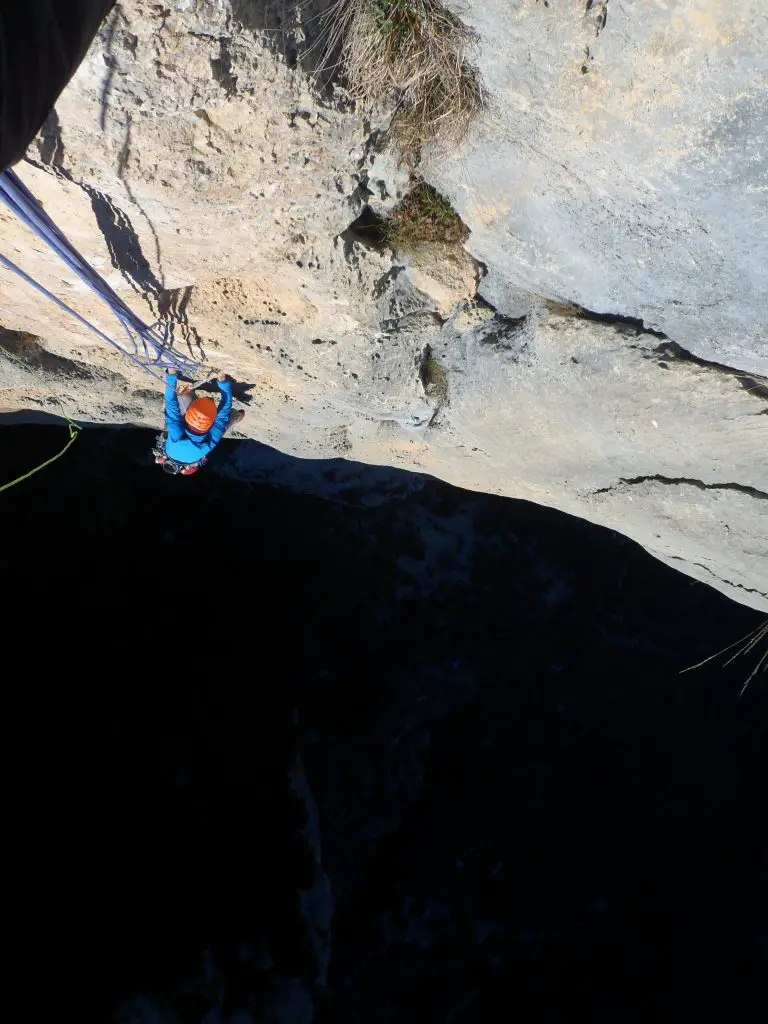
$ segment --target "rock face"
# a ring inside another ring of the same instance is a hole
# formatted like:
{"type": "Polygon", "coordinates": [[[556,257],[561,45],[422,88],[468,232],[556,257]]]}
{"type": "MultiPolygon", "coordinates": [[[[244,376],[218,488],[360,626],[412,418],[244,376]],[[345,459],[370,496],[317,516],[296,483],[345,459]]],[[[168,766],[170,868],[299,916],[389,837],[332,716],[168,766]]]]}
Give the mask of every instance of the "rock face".
{"type": "Polygon", "coordinates": [[[572,300],[596,312],[631,314],[701,357],[768,374],[768,333],[762,295],[768,248],[768,158],[765,147],[768,136],[768,22],[765,0],[747,0],[736,5],[715,0],[668,0],[642,5],[604,0],[470,0],[462,14],[481,36],[480,63],[489,95],[489,108],[462,153],[433,162],[429,171],[474,230],[469,249],[490,267],[484,292],[507,313],[509,287],[572,300]]]}
{"type": "MultiPolygon", "coordinates": [[[[474,4],[466,15],[480,34],[479,62],[489,93],[489,111],[460,153],[425,155],[424,175],[451,198],[472,232],[466,248],[483,265],[439,251],[402,258],[370,242],[356,218],[368,209],[386,215],[407,189],[407,174],[384,148],[383,128],[353,110],[342,89],[318,72],[322,6],[184,0],[164,7],[140,0],[117,7],[18,172],[75,245],[146,321],[164,321],[179,346],[241,381],[237,397],[249,407],[242,433],[306,459],[339,456],[427,472],[466,488],[526,498],[622,531],[673,566],[756,608],[768,609],[768,400],[765,316],[756,291],[766,239],[760,176],[762,32],[757,2],[708,18],[697,2],[644,10],[606,4],[474,4]]],[[[84,420],[161,425],[162,409],[158,386],[5,270],[0,277],[0,318],[6,346],[35,352],[45,380],[0,359],[2,411],[53,409],[44,382],[62,396],[69,414],[84,420]]],[[[1,210],[3,252],[102,329],[114,329],[110,316],[22,226],[1,210]]]]}

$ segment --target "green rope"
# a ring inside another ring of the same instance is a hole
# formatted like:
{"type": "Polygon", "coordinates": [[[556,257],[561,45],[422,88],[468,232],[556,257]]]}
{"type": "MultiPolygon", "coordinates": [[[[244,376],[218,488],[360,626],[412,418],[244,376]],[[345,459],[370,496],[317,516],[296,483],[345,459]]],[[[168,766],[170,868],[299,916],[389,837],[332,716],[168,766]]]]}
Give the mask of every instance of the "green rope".
{"type": "MultiPolygon", "coordinates": [[[[44,387],[51,393],[58,403],[62,415],[67,421],[69,433],[69,440],[60,452],[37,467],[9,482],[0,486],[1,493],[26,480],[56,461],[69,449],[76,439],[82,427],[68,416],[59,398],[41,378],[39,378],[44,387]]],[[[25,371],[35,373],[30,366],[0,345],[0,352],[11,361],[21,366],[25,371]]]]}

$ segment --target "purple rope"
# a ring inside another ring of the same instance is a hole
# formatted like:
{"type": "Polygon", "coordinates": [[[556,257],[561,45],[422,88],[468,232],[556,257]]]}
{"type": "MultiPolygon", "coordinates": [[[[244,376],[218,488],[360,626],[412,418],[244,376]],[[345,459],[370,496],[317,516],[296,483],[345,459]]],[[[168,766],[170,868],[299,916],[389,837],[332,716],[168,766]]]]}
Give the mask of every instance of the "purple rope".
{"type": "Polygon", "coordinates": [[[15,273],[23,280],[49,299],[106,343],[114,348],[136,365],[150,374],[157,379],[162,381],[163,377],[156,373],[136,356],[127,351],[48,290],[37,282],[11,261],[0,253],[0,264],[15,273]]]}
{"type": "Polygon", "coordinates": [[[0,199],[40,238],[47,244],[80,279],[108,305],[126,332],[132,352],[105,334],[29,276],[10,260],[0,254],[0,264],[11,270],[108,344],[124,355],[133,363],[158,380],[164,379],[154,368],[163,369],[171,366],[191,376],[200,368],[200,363],[174,351],[168,340],[168,330],[162,335],[140,319],[87,262],[45,212],[32,194],[13,171],[7,170],[0,174],[0,199]],[[145,356],[140,355],[139,342],[145,356]]]}

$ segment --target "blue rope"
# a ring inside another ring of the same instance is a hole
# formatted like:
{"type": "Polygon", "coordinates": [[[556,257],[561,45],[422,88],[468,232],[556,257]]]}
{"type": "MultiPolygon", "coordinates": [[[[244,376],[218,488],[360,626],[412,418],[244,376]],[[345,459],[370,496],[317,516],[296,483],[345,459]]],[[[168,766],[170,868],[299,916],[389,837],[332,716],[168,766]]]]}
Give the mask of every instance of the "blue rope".
{"type": "Polygon", "coordinates": [[[124,355],[134,364],[155,378],[162,381],[165,368],[174,367],[187,375],[195,375],[201,364],[173,350],[167,329],[162,333],[144,323],[87,262],[45,212],[32,194],[13,171],[7,170],[0,174],[0,198],[22,222],[50,247],[77,276],[108,305],[125,331],[129,348],[105,334],[28,275],[9,259],[0,254],[0,264],[16,274],[112,347],[124,355]]]}

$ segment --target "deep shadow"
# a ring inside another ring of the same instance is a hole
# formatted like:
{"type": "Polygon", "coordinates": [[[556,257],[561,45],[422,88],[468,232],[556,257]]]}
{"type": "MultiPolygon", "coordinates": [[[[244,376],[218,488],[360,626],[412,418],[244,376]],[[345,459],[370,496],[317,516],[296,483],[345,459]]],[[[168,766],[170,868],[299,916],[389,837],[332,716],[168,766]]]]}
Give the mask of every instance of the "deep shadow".
{"type": "Polygon", "coordinates": [[[135,195],[126,175],[126,171],[131,151],[131,142],[132,126],[131,113],[126,113],[127,122],[125,140],[118,158],[118,174],[132,203],[137,207],[147,223],[154,240],[156,261],[160,275],[160,279],[156,289],[145,289],[145,297],[149,299],[148,291],[152,291],[153,297],[157,299],[160,289],[164,287],[164,275],[161,250],[158,235],[153,222],[135,195]]]}
{"type": "Polygon", "coordinates": [[[193,286],[187,286],[182,289],[164,290],[158,298],[158,311],[161,317],[166,318],[172,317],[182,323],[187,323],[186,310],[193,292],[193,286]]]}
{"type": "Polygon", "coordinates": [[[370,206],[365,205],[357,218],[351,222],[347,229],[341,235],[345,245],[345,251],[347,255],[351,251],[349,247],[353,241],[360,242],[366,246],[382,252],[388,245],[387,224],[386,219],[376,214],[370,206]]]}
{"type": "Polygon", "coordinates": [[[614,326],[618,332],[630,336],[634,335],[647,334],[667,342],[667,336],[662,332],[646,327],[642,319],[613,313],[598,313],[576,305],[572,305],[572,309],[577,311],[576,315],[580,318],[593,322],[608,324],[614,326]]]}
{"type": "Polygon", "coordinates": [[[219,83],[228,99],[237,93],[237,75],[232,72],[232,63],[229,48],[231,40],[223,36],[219,41],[219,56],[210,60],[213,77],[219,83]]]}
{"type": "MultiPolygon", "coordinates": [[[[739,383],[745,390],[756,397],[764,400],[768,400],[768,380],[754,377],[748,374],[739,374],[739,383]]],[[[763,412],[768,414],[768,408],[763,412]]]]}
{"type": "MultiPolygon", "coordinates": [[[[36,409],[25,409],[7,413],[0,413],[0,427],[16,426],[26,424],[32,424],[51,427],[56,426],[65,428],[65,432],[61,436],[60,448],[66,439],[66,420],[63,416],[36,409]]],[[[52,442],[56,443],[52,434],[52,442]]],[[[28,468],[33,468],[31,464],[28,468]]]]}
{"type": "MultiPolygon", "coordinates": [[[[167,477],[150,463],[151,431],[85,430],[66,458],[0,497],[6,539],[2,549],[6,752],[15,799],[2,824],[19,862],[7,872],[13,888],[11,977],[35,998],[36,1013],[104,1023],[124,999],[144,991],[175,1010],[154,1020],[234,1019],[236,1009],[261,1021],[279,982],[316,978],[311,937],[297,907],[308,875],[299,814],[285,790],[285,772],[300,749],[320,812],[324,861],[336,900],[329,988],[315,997],[320,1024],[475,1024],[512,1005],[535,1021],[677,1020],[727,1007],[734,1020],[760,1020],[765,1011],[766,833],[764,786],[768,691],[763,677],[737,696],[753,662],[713,663],[694,673],[679,672],[748,632],[766,618],[655,561],[626,538],[547,508],[455,489],[426,477],[348,462],[294,459],[249,441],[224,441],[206,470],[189,479],[167,477]]],[[[44,427],[4,427],[0,447],[0,483],[51,453],[59,434],[44,427]]]]}
{"type": "Polygon", "coordinates": [[[768,400],[768,381],[730,366],[702,358],[693,354],[674,342],[667,339],[654,350],[654,356],[658,359],[672,360],[699,366],[735,379],[740,386],[754,397],[760,400],[768,400]]]}

